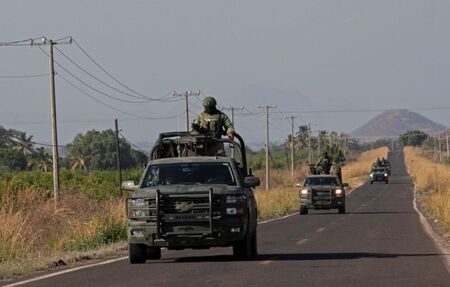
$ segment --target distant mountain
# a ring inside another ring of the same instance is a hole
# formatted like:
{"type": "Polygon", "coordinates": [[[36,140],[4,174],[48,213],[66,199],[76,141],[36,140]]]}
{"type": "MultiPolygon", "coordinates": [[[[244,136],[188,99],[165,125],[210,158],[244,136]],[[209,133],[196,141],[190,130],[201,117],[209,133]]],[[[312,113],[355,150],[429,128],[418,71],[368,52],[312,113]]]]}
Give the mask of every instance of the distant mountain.
{"type": "Polygon", "coordinates": [[[446,127],[443,125],[436,123],[420,114],[403,109],[398,110],[387,110],[375,117],[367,123],[354,131],[350,134],[352,137],[364,139],[368,140],[372,139],[395,136],[398,136],[408,131],[415,130],[419,130],[428,133],[432,133],[444,131],[446,127]]]}

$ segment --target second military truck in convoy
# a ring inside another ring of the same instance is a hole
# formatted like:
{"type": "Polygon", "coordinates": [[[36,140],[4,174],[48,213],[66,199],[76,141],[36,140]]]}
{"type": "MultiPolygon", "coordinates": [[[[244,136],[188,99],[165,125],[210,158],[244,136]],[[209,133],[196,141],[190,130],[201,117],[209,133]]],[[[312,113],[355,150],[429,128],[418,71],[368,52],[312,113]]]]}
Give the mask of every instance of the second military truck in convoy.
{"type": "Polygon", "coordinates": [[[345,188],[349,184],[343,184],[338,176],[329,174],[320,174],[318,175],[309,175],[305,180],[303,184],[299,184],[300,190],[300,215],[308,214],[308,209],[338,209],[339,213],[345,213],[345,188]]]}
{"type": "Polygon", "coordinates": [[[122,184],[123,189],[133,190],[132,195],[127,198],[126,207],[128,226],[129,259],[132,264],[143,263],[148,259],[160,259],[162,247],[174,250],[179,250],[188,248],[199,249],[231,246],[236,259],[249,259],[257,255],[257,207],[252,188],[260,184],[259,178],[253,176],[247,167],[244,141],[238,134],[234,135],[237,140],[221,139],[200,135],[195,137],[185,132],[162,133],[150,155],[150,160],[138,185],[131,181],[127,181],[122,184]],[[232,156],[214,155],[210,151],[227,150],[229,154],[232,148],[232,156]],[[222,149],[226,144],[228,148],[222,149]]]}

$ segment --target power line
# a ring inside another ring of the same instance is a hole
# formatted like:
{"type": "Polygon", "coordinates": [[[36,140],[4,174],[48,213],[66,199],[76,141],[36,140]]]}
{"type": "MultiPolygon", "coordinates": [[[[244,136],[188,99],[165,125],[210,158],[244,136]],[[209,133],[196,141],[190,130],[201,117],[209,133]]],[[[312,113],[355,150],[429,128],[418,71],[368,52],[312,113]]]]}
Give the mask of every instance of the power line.
{"type": "Polygon", "coordinates": [[[121,110],[110,105],[92,96],[77,86],[60,74],[56,74],[58,76],[71,86],[86,96],[103,105],[113,110],[121,113],[127,115],[137,118],[144,119],[153,120],[174,119],[179,117],[179,115],[160,117],[150,117],[138,115],[134,114],[136,113],[131,113],[121,110]]]}
{"type": "Polygon", "coordinates": [[[73,38],[73,43],[79,48],[88,59],[92,62],[101,70],[119,85],[133,93],[149,100],[158,101],[164,97],[158,98],[151,98],[144,95],[131,88],[120,81],[105,69],[95,60],[88,54],[86,50],[82,48],[80,44],[74,39],[73,38]]]}
{"type": "Polygon", "coordinates": [[[35,78],[46,77],[50,75],[47,73],[43,73],[45,74],[39,74],[21,75],[0,75],[0,78],[3,79],[12,79],[29,78],[35,78]]]}
{"type": "Polygon", "coordinates": [[[55,48],[61,55],[78,68],[92,78],[109,88],[117,92],[130,97],[140,99],[145,101],[142,102],[152,102],[156,101],[161,102],[172,102],[180,100],[178,99],[163,99],[163,98],[168,96],[166,95],[155,99],[143,96],[137,96],[118,89],[97,77],[88,71],[80,65],[59,49],[56,46],[55,48]]]}
{"type": "Polygon", "coordinates": [[[140,148],[130,140],[126,137],[120,132],[119,133],[123,138],[127,142],[133,147],[137,150],[147,155],[148,156],[149,156],[149,152],[147,152],[143,150],[140,148]]]}
{"type": "MultiPolygon", "coordinates": [[[[100,90],[85,82],[81,79],[75,75],[55,60],[56,65],[62,69],[64,71],[74,78],[79,82],[90,89],[106,97],[119,101],[129,103],[144,103],[149,102],[146,100],[137,101],[127,100],[113,96],[110,95],[100,90]]],[[[48,53],[44,51],[41,47],[37,46],[42,52],[48,56],[48,53]]]]}

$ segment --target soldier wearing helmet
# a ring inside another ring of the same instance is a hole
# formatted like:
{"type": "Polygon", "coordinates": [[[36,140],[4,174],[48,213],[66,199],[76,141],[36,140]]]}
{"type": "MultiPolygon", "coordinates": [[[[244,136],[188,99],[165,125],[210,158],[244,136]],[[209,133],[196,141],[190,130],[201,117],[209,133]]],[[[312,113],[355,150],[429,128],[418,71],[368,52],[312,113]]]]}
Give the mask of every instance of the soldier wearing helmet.
{"type": "Polygon", "coordinates": [[[216,109],[217,101],[212,97],[204,97],[202,104],[204,108],[204,111],[197,115],[193,120],[191,134],[201,134],[221,138],[222,135],[227,135],[230,140],[234,139],[234,129],[233,124],[227,115],[220,111],[216,109]]]}

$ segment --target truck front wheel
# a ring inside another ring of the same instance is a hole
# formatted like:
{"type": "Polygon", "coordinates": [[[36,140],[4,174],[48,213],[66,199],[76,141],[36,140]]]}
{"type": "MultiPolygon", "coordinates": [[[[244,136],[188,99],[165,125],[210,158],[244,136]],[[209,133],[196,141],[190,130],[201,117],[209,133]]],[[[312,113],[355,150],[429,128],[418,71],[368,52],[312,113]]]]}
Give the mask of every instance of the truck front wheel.
{"type": "Polygon", "coordinates": [[[304,207],[300,207],[300,215],[304,215],[308,214],[308,208],[304,207]]]}
{"type": "Polygon", "coordinates": [[[132,264],[140,264],[145,263],[146,259],[146,246],[142,244],[129,244],[129,262],[132,264]]]}
{"type": "Polygon", "coordinates": [[[255,256],[256,256],[257,248],[256,235],[256,231],[252,233],[252,232],[248,231],[245,237],[245,238],[238,242],[233,245],[233,254],[236,259],[241,260],[248,260],[255,256]]]}

